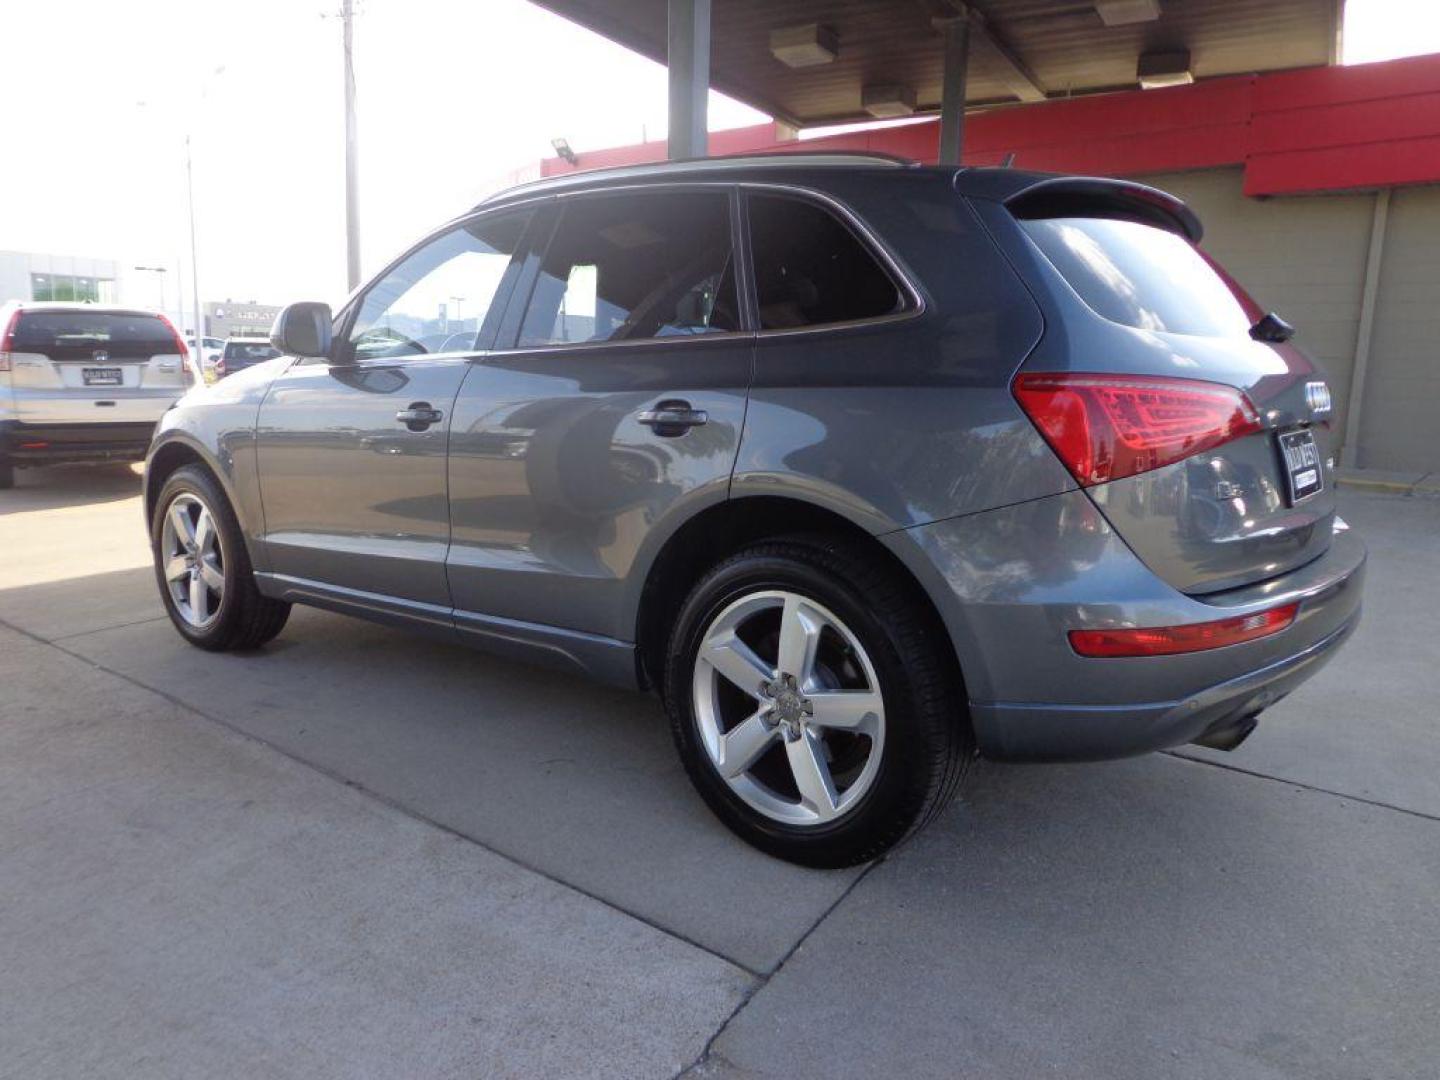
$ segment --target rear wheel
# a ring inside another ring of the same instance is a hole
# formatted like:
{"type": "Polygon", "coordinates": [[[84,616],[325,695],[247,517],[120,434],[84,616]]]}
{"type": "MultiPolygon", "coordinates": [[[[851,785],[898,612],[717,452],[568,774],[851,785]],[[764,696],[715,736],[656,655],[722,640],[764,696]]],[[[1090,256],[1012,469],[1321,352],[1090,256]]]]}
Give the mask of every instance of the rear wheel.
{"type": "Polygon", "coordinates": [[[151,532],[157,580],[168,616],[182,636],[198,647],[214,651],[256,648],[278,635],[289,616],[290,604],[264,597],[256,587],[240,527],[229,502],[213,478],[202,468],[192,465],[181,468],[167,479],[158,497],[151,532]]]}
{"type": "Polygon", "coordinates": [[[837,868],[878,856],[940,810],[953,794],[974,747],[947,642],[938,639],[913,590],[861,553],[818,538],[758,544],[725,561],[704,577],[684,604],[671,639],[665,685],[672,730],[686,770],[711,809],[737,834],[771,854],[807,865],[837,868]]]}

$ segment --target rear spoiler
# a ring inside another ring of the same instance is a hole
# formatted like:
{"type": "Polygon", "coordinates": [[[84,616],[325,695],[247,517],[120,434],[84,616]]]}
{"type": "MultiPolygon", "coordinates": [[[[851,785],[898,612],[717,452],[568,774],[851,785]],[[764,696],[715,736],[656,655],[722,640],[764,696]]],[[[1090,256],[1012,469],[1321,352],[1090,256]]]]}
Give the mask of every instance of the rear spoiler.
{"type": "Polygon", "coordinates": [[[1040,180],[1004,198],[1003,203],[1016,217],[1024,219],[1070,216],[1111,217],[1145,222],[1178,234],[1197,244],[1203,236],[1203,227],[1197,216],[1182,200],[1161,190],[1134,182],[1101,178],[1059,176],[1040,180]]]}

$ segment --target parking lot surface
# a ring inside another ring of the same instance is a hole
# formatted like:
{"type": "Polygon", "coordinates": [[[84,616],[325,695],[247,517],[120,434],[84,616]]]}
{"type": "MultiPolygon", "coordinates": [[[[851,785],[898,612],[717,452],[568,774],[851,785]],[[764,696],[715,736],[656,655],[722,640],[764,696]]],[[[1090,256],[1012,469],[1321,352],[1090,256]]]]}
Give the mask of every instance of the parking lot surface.
{"type": "Polygon", "coordinates": [[[1200,749],[1083,767],[977,765],[963,799],[916,840],[876,865],[840,873],[802,870],[764,857],[729,836],[688,788],[656,702],[326,613],[298,609],[278,641],[252,656],[210,655],[184,645],[164,618],[151,576],[133,468],[73,468],[26,471],[0,508],[0,1076],[401,1075],[792,1076],[1418,1077],[1440,1075],[1440,665],[1440,500],[1342,492],[1342,511],[1372,547],[1365,622],[1347,649],[1319,676],[1265,715],[1255,736],[1229,755],[1200,749]]]}

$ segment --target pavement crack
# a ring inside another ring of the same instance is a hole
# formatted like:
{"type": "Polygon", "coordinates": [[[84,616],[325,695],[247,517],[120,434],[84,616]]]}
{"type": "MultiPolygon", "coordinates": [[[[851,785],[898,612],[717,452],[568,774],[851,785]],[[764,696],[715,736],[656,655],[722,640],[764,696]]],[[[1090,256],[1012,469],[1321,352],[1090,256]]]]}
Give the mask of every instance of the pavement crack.
{"type": "Polygon", "coordinates": [[[1176,760],[1241,774],[1263,780],[1276,782],[1308,791],[1391,811],[1429,821],[1440,822],[1440,815],[1433,814],[1362,796],[1334,790],[1297,780],[1269,774],[1227,763],[1189,756],[1176,750],[1166,750],[1159,753],[1176,760]]]}
{"type": "Polygon", "coordinates": [[[867,864],[828,906],[821,912],[796,940],[767,974],[760,975],[707,1040],[699,1055],[690,1063],[673,1075],[672,1080],[680,1080],[684,1077],[698,1075],[698,1071],[712,1060],[714,1045],[730,1025],[759,993],[765,989],[773,978],[780,974],[786,964],[816,930],[854,891],[862,881],[888,858],[888,853],[867,864]]]}

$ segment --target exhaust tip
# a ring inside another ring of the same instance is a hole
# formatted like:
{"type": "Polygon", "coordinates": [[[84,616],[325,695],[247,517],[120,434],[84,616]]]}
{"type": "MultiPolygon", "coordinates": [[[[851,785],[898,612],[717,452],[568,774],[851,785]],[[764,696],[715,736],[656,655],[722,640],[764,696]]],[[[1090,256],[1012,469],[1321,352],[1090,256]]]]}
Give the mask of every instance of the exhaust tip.
{"type": "Polygon", "coordinates": [[[1191,742],[1195,745],[1222,751],[1232,751],[1247,739],[1258,725],[1258,712],[1232,720],[1227,719],[1213,726],[1191,742]]]}

